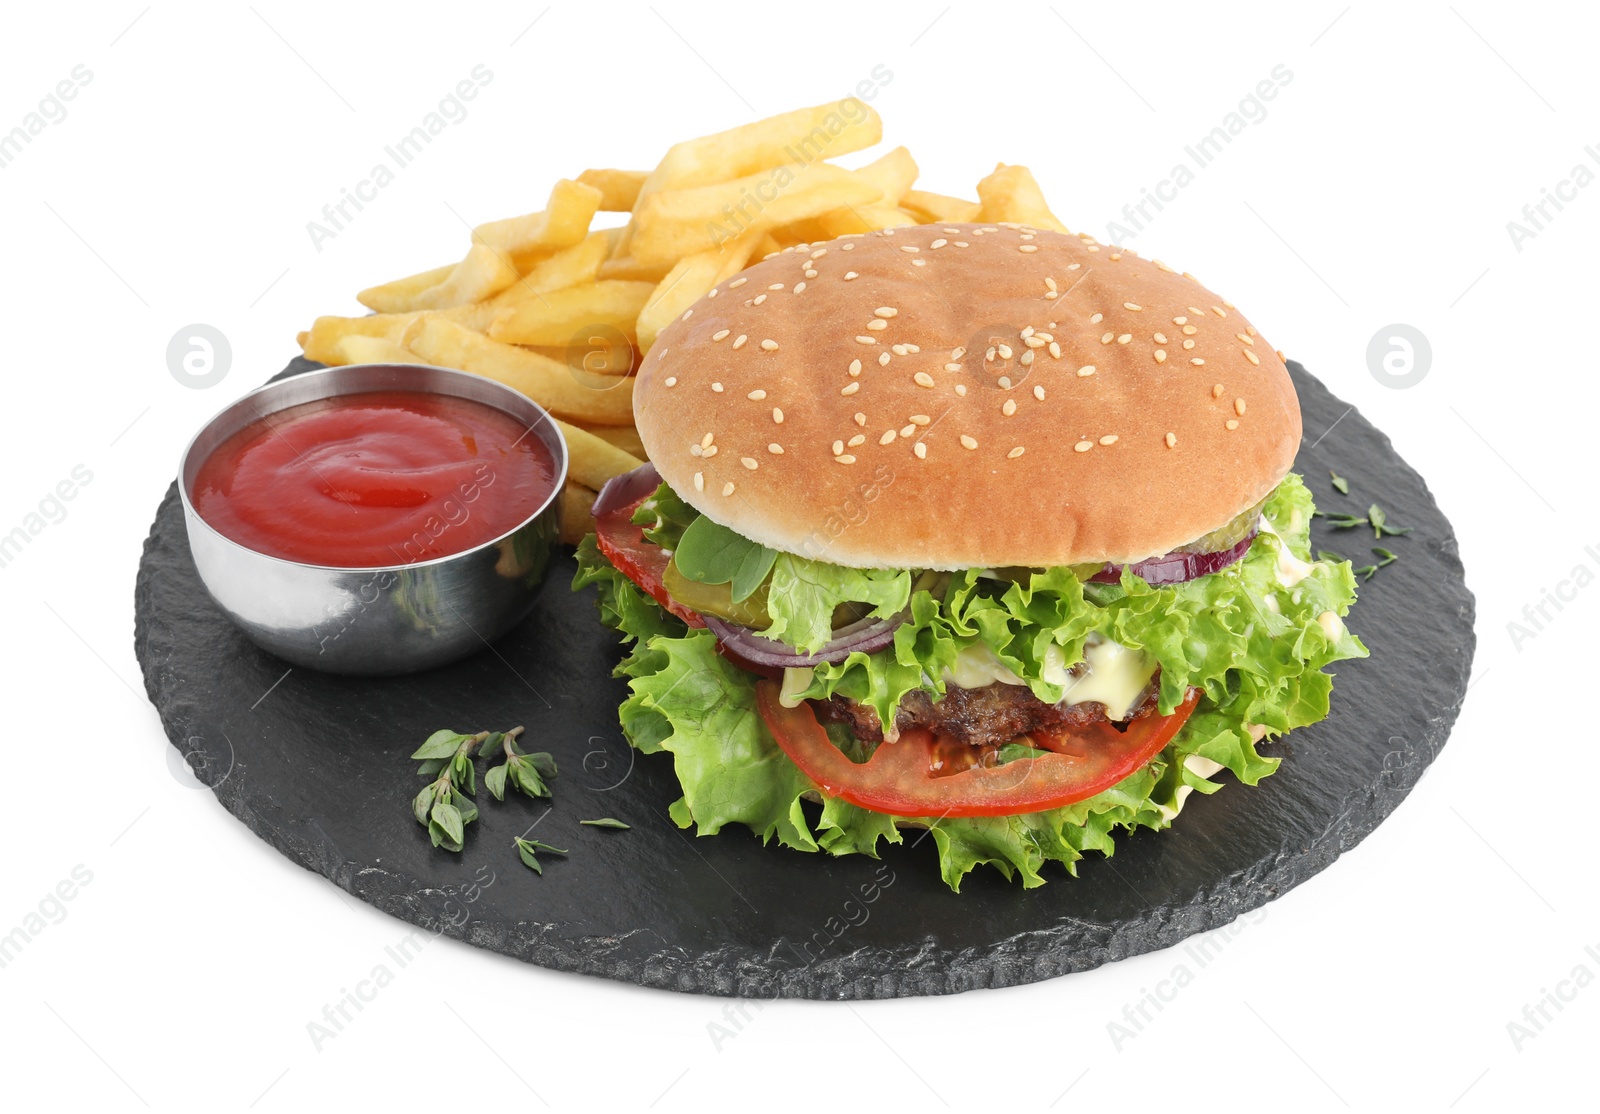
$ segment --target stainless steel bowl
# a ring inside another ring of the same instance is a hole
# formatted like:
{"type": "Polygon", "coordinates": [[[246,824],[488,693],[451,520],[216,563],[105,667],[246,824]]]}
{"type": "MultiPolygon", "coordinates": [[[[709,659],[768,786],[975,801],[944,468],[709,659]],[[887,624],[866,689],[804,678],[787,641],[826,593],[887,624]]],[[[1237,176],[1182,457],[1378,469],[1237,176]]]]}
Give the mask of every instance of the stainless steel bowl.
{"type": "Polygon", "coordinates": [[[410,673],[455,661],[483,648],[528,615],[559,536],[560,497],[568,467],[567,447],[557,425],[540,406],[516,391],[479,376],[430,366],[374,364],[329,368],[282,379],[244,396],[210,420],[184,451],[178,475],[190,549],[205,588],[221,610],[255,643],[293,664],[332,673],[377,675],[410,673]],[[250,423],[293,406],[329,398],[377,390],[406,390],[453,396],[483,403],[523,420],[550,450],[558,466],[552,495],[530,516],[507,534],[457,554],[414,563],[356,568],[318,566],[261,554],[224,536],[201,519],[192,502],[192,487],[201,465],[223,441],[250,423]]]}

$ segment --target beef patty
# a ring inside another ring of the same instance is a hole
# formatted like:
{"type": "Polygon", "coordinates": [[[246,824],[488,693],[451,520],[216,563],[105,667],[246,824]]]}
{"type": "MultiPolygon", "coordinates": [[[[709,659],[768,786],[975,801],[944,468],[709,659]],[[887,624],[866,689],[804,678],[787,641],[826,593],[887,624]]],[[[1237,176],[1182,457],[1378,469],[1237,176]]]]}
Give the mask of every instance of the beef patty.
{"type": "MultiPolygon", "coordinates": [[[[1077,727],[1107,720],[1105,704],[1095,701],[1066,705],[1048,704],[1036,698],[1027,686],[994,683],[983,687],[968,689],[950,685],[941,699],[923,690],[913,690],[902,699],[895,716],[896,733],[919,728],[975,746],[996,746],[1037,729],[1052,727],[1077,727]]],[[[844,724],[862,741],[880,742],[884,737],[881,721],[874,708],[836,694],[826,700],[812,702],[819,720],[844,724]]],[[[1128,720],[1144,715],[1155,706],[1159,677],[1159,669],[1131,710],[1128,720]]]]}

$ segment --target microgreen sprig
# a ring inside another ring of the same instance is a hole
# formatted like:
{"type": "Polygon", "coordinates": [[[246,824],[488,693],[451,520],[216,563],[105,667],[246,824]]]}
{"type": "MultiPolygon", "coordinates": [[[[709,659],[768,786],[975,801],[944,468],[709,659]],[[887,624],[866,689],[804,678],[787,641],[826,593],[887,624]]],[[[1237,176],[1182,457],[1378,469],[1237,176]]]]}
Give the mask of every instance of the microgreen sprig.
{"type": "MultiPolygon", "coordinates": [[[[488,770],[485,775],[485,785],[496,800],[504,800],[508,785],[532,798],[549,798],[552,794],[545,780],[558,776],[555,758],[548,752],[524,753],[515,741],[524,731],[520,726],[498,737],[497,742],[505,756],[505,762],[488,770]]],[[[492,743],[484,749],[486,754],[496,744],[492,743]]]]}
{"type": "Polygon", "coordinates": [[[418,822],[427,828],[433,846],[459,852],[464,844],[465,825],[478,818],[479,812],[468,798],[475,793],[476,785],[472,751],[491,737],[489,732],[467,735],[447,729],[435,732],[411,757],[422,760],[419,769],[420,776],[433,778],[413,799],[413,814],[418,822]]]}
{"type": "Polygon", "coordinates": [[[524,865],[542,875],[542,865],[537,857],[537,852],[541,851],[553,854],[567,855],[566,850],[553,847],[538,840],[519,837],[514,837],[514,844],[524,865]]]}

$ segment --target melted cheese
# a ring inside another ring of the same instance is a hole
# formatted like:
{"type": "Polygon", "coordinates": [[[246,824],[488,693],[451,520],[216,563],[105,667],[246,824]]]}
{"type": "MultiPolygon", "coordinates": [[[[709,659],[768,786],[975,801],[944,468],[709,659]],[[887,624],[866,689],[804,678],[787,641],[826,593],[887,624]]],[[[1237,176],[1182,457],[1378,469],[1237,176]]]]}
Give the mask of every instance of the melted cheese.
{"type": "Polygon", "coordinates": [[[987,645],[981,641],[970,644],[959,651],[954,665],[945,669],[944,678],[945,684],[967,689],[985,687],[993,683],[1021,686],[1027,682],[1002,663],[987,645]]]}
{"type": "Polygon", "coordinates": [[[1157,668],[1157,662],[1145,653],[1127,648],[1108,638],[1086,644],[1084,659],[1088,669],[1073,679],[1065,694],[1063,703],[1074,704],[1097,701],[1105,705],[1108,717],[1119,721],[1127,716],[1157,668]]]}

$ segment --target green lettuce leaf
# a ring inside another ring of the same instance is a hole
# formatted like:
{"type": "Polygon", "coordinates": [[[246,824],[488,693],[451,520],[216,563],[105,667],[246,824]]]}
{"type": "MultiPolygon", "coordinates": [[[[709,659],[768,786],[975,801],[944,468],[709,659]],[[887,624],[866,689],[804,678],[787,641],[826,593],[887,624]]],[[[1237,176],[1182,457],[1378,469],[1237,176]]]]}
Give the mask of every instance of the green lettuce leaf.
{"type": "Polygon", "coordinates": [[[901,827],[929,828],[945,882],[958,891],[965,874],[984,863],[1029,887],[1043,884],[1045,863],[1060,862],[1070,873],[1087,850],[1110,856],[1116,831],[1169,826],[1189,792],[1215,792],[1219,785],[1188,767],[1191,755],[1217,763],[1251,786],[1276,769],[1278,759],[1260,754],[1255,734],[1276,735],[1326,716],[1334,661],[1367,655],[1341,621],[1356,596],[1350,563],[1310,562],[1299,582],[1287,587],[1277,576],[1282,549],[1305,562],[1313,502],[1297,476],[1288,476],[1264,508],[1275,532],[1262,532],[1241,563],[1184,585],[1154,588],[1127,574],[1117,585],[1084,585],[1065,567],[1034,572],[1024,580],[998,581],[969,571],[952,577],[942,596],[910,589],[910,573],[843,569],[780,555],[770,598],[786,599],[782,621],[792,637],[825,642],[832,610],[841,599],[871,604],[875,614],[893,615],[909,602],[911,614],[888,649],[816,668],[807,698],[838,693],[872,705],[886,723],[904,694],[919,686],[942,694],[942,675],[962,647],[981,641],[1043,700],[1060,700],[1063,687],[1046,679],[1049,664],[1070,665],[1081,659],[1085,640],[1095,632],[1152,655],[1162,667],[1161,710],[1172,709],[1192,684],[1206,693],[1199,707],[1162,755],[1109,790],[1065,808],[1009,817],[968,819],[888,817],[821,795],[777,747],[754,709],[754,679],[715,653],[715,638],[669,616],[584,542],[575,586],[597,585],[602,618],[632,645],[616,672],[630,679],[631,694],[620,710],[623,729],[638,750],[670,752],[684,795],[670,810],[676,823],[709,835],[734,822],[796,850],[876,856],[880,841],[901,842],[901,827]]]}

